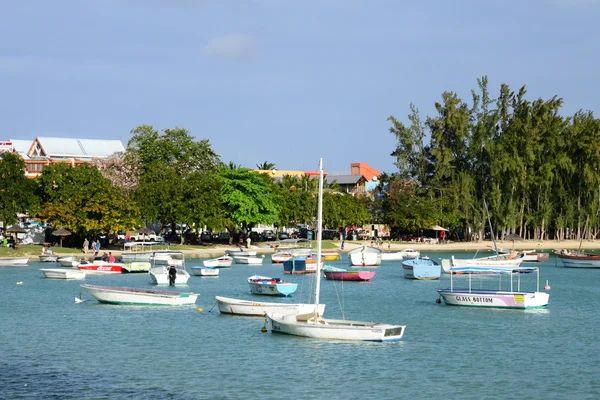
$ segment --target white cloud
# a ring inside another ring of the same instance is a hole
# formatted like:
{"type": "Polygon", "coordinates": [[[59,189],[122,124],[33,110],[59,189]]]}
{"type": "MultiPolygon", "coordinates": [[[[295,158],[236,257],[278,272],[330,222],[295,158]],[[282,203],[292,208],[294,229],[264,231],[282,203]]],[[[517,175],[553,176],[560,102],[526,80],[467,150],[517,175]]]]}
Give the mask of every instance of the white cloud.
{"type": "Polygon", "coordinates": [[[226,59],[239,59],[248,58],[254,55],[255,51],[254,41],[249,36],[241,34],[232,34],[211,39],[202,50],[203,54],[210,57],[226,59]]]}

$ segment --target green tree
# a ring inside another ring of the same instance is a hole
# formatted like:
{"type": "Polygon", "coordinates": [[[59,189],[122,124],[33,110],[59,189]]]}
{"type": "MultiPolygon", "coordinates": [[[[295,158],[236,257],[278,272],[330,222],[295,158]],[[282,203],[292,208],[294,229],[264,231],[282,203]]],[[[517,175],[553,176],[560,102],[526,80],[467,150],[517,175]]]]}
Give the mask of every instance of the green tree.
{"type": "Polygon", "coordinates": [[[261,164],[256,164],[257,169],[260,170],[271,171],[269,170],[275,169],[275,164],[267,161],[265,161],[261,164]]]}
{"type": "Polygon", "coordinates": [[[102,176],[98,169],[88,164],[84,164],[73,167],[65,163],[58,163],[45,167],[39,178],[39,191],[42,204],[39,214],[39,218],[56,226],[62,226],[71,231],[80,235],[108,233],[113,233],[129,229],[139,222],[139,210],[136,203],[132,201],[118,188],[112,185],[110,181],[102,176]]]}
{"type": "Polygon", "coordinates": [[[241,229],[245,232],[249,231],[256,223],[271,224],[278,222],[280,213],[279,197],[271,178],[264,174],[260,174],[245,168],[233,170],[226,168],[221,168],[219,175],[221,186],[221,199],[224,209],[224,215],[227,221],[227,229],[232,235],[236,230],[241,229]]]}
{"type": "Polygon", "coordinates": [[[17,220],[17,213],[23,213],[28,212],[30,216],[34,216],[39,206],[39,199],[36,195],[36,189],[37,185],[35,181],[26,177],[25,172],[25,162],[18,154],[10,152],[4,152],[0,157],[0,221],[4,222],[5,226],[14,224],[17,220]]]}

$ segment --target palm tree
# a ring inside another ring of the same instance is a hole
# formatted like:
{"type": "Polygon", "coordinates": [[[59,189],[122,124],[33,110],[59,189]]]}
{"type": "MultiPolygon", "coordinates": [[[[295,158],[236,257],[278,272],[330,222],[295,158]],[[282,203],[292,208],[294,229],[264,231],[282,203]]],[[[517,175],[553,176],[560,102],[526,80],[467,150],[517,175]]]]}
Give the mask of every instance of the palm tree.
{"type": "Polygon", "coordinates": [[[267,161],[266,161],[261,164],[256,164],[257,169],[259,170],[263,170],[267,171],[270,170],[275,169],[275,164],[267,161]]]}
{"type": "Polygon", "coordinates": [[[236,170],[242,167],[240,166],[242,165],[237,165],[232,161],[230,161],[228,167],[231,170],[236,170]]]}

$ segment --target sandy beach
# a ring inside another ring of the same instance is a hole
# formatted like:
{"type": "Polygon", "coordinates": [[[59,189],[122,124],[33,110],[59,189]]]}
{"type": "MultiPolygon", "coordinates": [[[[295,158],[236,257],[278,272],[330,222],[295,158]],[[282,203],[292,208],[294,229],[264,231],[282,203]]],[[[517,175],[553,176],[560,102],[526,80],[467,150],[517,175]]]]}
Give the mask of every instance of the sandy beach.
{"type": "MultiPolygon", "coordinates": [[[[452,242],[435,244],[411,242],[384,242],[381,248],[384,251],[398,251],[410,248],[423,252],[432,251],[441,251],[445,252],[458,251],[466,251],[487,250],[491,251],[493,245],[493,241],[479,241],[477,242],[452,242]]],[[[525,240],[516,242],[508,241],[497,241],[498,248],[521,250],[543,250],[550,251],[554,249],[578,249],[580,246],[580,242],[575,240],[561,241],[536,241],[525,240]]],[[[195,246],[193,248],[182,250],[189,258],[199,257],[201,258],[212,257],[217,257],[223,255],[227,249],[238,249],[238,246],[220,245],[211,245],[204,248],[195,246]]],[[[278,242],[263,243],[256,245],[251,245],[251,250],[261,254],[271,254],[276,251],[273,245],[278,242]]],[[[370,246],[370,241],[352,241],[350,242],[345,242],[343,252],[347,252],[365,244],[370,246]]],[[[581,249],[600,249],[600,241],[594,241],[584,240],[581,244],[581,249]]],[[[122,252],[118,250],[110,249],[101,251],[103,252],[111,251],[118,257],[122,252]]],[[[340,249],[341,242],[337,241],[333,243],[340,249]]],[[[316,242],[313,242],[313,247],[316,251],[316,242]]],[[[74,255],[83,256],[82,252],[74,255]]],[[[91,254],[86,255],[91,258],[91,254]]]]}
{"type": "MultiPolygon", "coordinates": [[[[384,251],[399,251],[410,248],[422,252],[442,252],[487,250],[491,252],[493,241],[479,241],[477,242],[450,242],[437,244],[410,242],[384,242],[380,248],[384,251]]],[[[551,251],[555,249],[580,249],[580,241],[575,240],[557,241],[552,240],[546,241],[539,241],[523,240],[514,242],[510,241],[497,241],[497,247],[504,249],[527,250],[540,250],[551,251]]],[[[189,258],[209,258],[222,256],[227,249],[238,249],[239,246],[220,245],[209,245],[205,247],[191,245],[189,249],[177,250],[182,252],[189,258]]],[[[271,254],[276,251],[275,246],[278,242],[262,242],[257,245],[251,245],[251,250],[255,251],[260,254],[271,254]]],[[[363,245],[370,245],[370,241],[348,241],[344,243],[344,250],[340,248],[342,242],[336,241],[334,243],[340,251],[347,252],[363,245]]],[[[592,250],[600,249],[600,241],[583,240],[581,244],[581,248],[592,250]]],[[[92,253],[84,254],[73,249],[71,253],[60,253],[60,255],[73,255],[87,259],[93,259],[92,253]]],[[[101,250],[101,254],[111,252],[118,258],[123,251],[116,249],[110,248],[101,250]]],[[[32,260],[38,260],[37,250],[35,254],[24,254],[32,260]]],[[[312,241],[313,247],[316,251],[316,241],[312,241]]]]}

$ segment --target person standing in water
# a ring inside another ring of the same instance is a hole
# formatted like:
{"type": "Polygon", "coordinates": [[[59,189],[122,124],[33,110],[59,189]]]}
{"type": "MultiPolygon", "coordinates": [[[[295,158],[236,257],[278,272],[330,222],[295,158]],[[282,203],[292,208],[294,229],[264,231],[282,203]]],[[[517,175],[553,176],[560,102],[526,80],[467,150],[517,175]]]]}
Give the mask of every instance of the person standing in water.
{"type": "Polygon", "coordinates": [[[171,286],[175,286],[175,283],[177,274],[177,270],[175,266],[173,265],[172,264],[169,268],[168,274],[169,276],[169,285],[171,286]]]}

